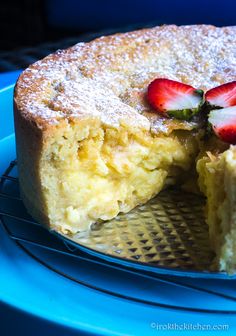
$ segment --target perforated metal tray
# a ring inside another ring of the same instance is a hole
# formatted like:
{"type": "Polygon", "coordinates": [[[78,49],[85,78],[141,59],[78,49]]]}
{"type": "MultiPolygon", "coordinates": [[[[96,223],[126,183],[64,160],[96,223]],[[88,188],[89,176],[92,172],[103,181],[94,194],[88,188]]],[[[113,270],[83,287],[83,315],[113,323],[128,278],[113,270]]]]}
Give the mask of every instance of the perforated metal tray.
{"type": "Polygon", "coordinates": [[[139,206],[127,214],[121,214],[114,219],[110,221],[95,224],[91,226],[90,230],[80,232],[74,235],[62,235],[67,241],[80,248],[85,248],[91,253],[99,252],[100,256],[122,259],[127,262],[130,261],[134,262],[140,266],[154,267],[159,270],[165,268],[170,270],[213,271],[213,264],[214,254],[210,247],[208,233],[208,228],[204,220],[204,199],[198,195],[184,192],[181,190],[170,189],[164,191],[144,205],[139,206]]]}

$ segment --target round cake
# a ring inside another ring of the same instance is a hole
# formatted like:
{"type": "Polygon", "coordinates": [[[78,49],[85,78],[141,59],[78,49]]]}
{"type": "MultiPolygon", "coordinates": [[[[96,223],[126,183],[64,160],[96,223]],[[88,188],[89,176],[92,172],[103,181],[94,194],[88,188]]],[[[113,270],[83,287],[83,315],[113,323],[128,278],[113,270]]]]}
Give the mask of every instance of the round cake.
{"type": "Polygon", "coordinates": [[[33,64],[20,75],[15,88],[15,126],[20,188],[24,203],[30,214],[38,221],[57,231],[65,233],[74,233],[89,227],[92,223],[112,219],[120,212],[128,212],[139,204],[145,203],[164,188],[174,184],[191,184],[198,172],[200,189],[207,197],[206,220],[209,225],[210,239],[217,255],[218,268],[233,273],[236,269],[236,152],[236,147],[222,141],[213,135],[206,138],[201,117],[195,116],[189,120],[169,118],[156,112],[146,99],[148,85],[156,78],[166,78],[184,83],[205,91],[236,79],[236,27],[227,27],[219,28],[207,25],[185,26],[179,27],[172,25],[102,37],[88,43],[80,43],[66,50],[60,50],[33,64]]]}

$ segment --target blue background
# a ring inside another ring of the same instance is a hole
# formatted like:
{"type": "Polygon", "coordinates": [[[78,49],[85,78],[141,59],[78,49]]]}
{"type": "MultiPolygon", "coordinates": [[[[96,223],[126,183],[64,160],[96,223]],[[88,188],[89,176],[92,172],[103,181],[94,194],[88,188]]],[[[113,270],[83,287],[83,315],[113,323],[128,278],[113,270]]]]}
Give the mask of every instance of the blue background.
{"type": "Polygon", "coordinates": [[[158,0],[127,0],[129,1],[121,0],[116,1],[108,0],[88,0],[84,1],[70,0],[50,0],[46,2],[46,12],[48,24],[54,27],[68,29],[76,29],[81,31],[92,30],[122,26],[129,24],[143,23],[147,23],[151,21],[161,24],[168,24],[172,23],[179,24],[199,24],[206,23],[220,26],[229,25],[234,25],[236,20],[236,0],[226,0],[222,1],[216,0],[199,0],[195,1],[189,0],[166,0],[162,1],[158,0]]]}

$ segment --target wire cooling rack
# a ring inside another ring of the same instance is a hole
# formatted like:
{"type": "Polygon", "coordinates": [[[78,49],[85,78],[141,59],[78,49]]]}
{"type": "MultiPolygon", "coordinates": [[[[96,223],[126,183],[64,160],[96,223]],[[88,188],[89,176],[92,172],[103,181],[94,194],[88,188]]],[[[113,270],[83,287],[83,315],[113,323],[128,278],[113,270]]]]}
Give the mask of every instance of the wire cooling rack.
{"type": "MultiPolygon", "coordinates": [[[[217,279],[213,280],[208,278],[194,280],[188,277],[188,273],[183,272],[182,277],[169,276],[171,273],[165,272],[158,274],[144,270],[138,270],[130,264],[125,264],[115,262],[110,259],[104,259],[86,252],[85,248],[81,249],[76,245],[71,243],[64,239],[53,234],[32,219],[27,213],[20,198],[17,174],[17,161],[12,161],[0,180],[0,221],[4,228],[7,235],[21,248],[32,257],[35,261],[39,262],[53,271],[79,284],[104,293],[128,300],[155,306],[164,307],[181,310],[199,311],[210,313],[231,313],[236,314],[236,308],[235,281],[231,280],[217,279]]],[[[218,278],[226,276],[217,274],[218,278]]]]}

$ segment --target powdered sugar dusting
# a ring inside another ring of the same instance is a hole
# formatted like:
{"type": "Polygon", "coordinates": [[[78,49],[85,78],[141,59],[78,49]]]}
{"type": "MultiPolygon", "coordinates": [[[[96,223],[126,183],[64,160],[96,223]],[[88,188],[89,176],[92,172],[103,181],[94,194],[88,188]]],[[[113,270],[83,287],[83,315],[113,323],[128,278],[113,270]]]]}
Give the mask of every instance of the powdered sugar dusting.
{"type": "MultiPolygon", "coordinates": [[[[17,89],[16,102],[20,110],[29,118],[45,121],[50,124],[66,118],[89,116],[99,118],[104,123],[116,127],[122,122],[147,129],[148,128],[155,132],[167,132],[169,126],[157,114],[153,115],[152,111],[146,101],[145,97],[147,85],[156,77],[163,77],[184,82],[197,88],[208,89],[226,82],[236,80],[236,27],[220,28],[202,25],[200,26],[166,26],[107,37],[103,37],[89,43],[80,43],[65,51],[60,51],[36,63],[25,71],[18,82],[17,89]]],[[[180,122],[176,128],[189,128],[192,124],[180,122]]]]}

